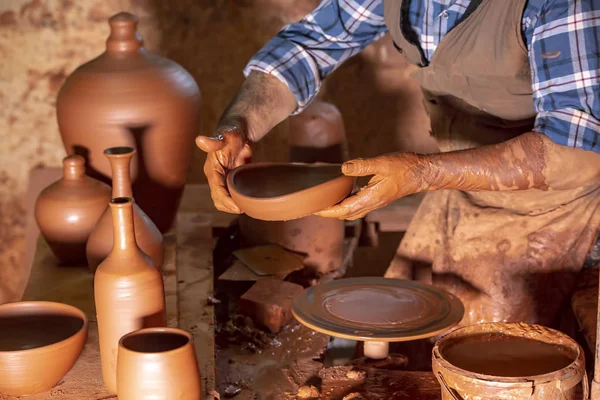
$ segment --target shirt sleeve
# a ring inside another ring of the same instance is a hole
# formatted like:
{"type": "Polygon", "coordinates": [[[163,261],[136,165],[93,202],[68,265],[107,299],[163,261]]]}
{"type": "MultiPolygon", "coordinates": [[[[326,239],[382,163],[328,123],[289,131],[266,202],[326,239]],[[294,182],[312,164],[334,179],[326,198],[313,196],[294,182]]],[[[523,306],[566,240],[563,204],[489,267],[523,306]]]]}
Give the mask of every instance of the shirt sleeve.
{"type": "Polygon", "coordinates": [[[562,145],[594,151],[600,154],[600,0],[548,0],[541,8],[534,23],[533,34],[529,48],[533,90],[534,107],[537,114],[534,131],[545,134],[553,141],[562,145]]]}
{"type": "Polygon", "coordinates": [[[304,109],[317,94],[324,78],[330,74],[346,60],[359,52],[365,47],[383,36],[387,31],[383,15],[383,2],[379,0],[324,0],[314,11],[298,22],[287,25],[252,58],[244,69],[244,75],[247,76],[254,70],[273,75],[286,84],[293,92],[299,105],[293,114],[297,114],[304,109]]]}

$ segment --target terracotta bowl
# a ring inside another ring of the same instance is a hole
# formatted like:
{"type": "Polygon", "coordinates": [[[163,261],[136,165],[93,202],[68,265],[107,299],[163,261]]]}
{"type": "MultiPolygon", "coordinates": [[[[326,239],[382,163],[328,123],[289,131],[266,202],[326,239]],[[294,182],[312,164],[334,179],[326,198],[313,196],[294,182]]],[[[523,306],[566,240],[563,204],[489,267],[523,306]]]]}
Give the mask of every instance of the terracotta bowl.
{"type": "Polygon", "coordinates": [[[341,171],[341,165],[319,163],[315,164],[295,163],[254,163],[244,165],[235,169],[228,175],[227,182],[229,191],[236,204],[249,216],[256,219],[268,221],[282,221],[298,219],[315,213],[338,203],[350,194],[355,184],[355,178],[344,176],[341,171]]]}
{"type": "Polygon", "coordinates": [[[17,396],[39,393],[52,388],[66,375],[73,366],[81,352],[87,337],[88,323],[86,315],[77,308],[64,304],[52,302],[32,301],[9,303],[0,306],[0,393],[17,396]]]}

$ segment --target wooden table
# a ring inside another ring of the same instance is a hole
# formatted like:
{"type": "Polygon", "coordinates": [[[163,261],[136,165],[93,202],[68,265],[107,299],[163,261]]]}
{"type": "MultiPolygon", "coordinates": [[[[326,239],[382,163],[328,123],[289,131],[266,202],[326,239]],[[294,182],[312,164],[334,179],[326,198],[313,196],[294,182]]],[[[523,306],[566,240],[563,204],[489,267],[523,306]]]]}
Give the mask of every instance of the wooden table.
{"type": "MultiPolygon", "coordinates": [[[[204,388],[207,394],[204,399],[214,399],[210,394],[214,389],[214,307],[207,303],[207,297],[213,293],[212,256],[213,240],[211,230],[212,215],[208,213],[188,212],[180,212],[177,217],[176,228],[165,235],[165,261],[162,269],[164,282],[168,325],[186,330],[193,335],[204,388]]],[[[86,266],[62,267],[58,266],[55,259],[45,241],[39,237],[34,259],[23,300],[43,300],[60,302],[76,306],[86,313],[89,319],[89,332],[86,344],[80,357],[70,372],[52,389],[43,393],[26,397],[32,400],[44,399],[87,400],[100,400],[116,398],[107,391],[102,381],[98,342],[98,336],[93,293],[93,275],[86,266]]],[[[17,397],[0,395],[1,400],[17,399],[17,397]]]]}

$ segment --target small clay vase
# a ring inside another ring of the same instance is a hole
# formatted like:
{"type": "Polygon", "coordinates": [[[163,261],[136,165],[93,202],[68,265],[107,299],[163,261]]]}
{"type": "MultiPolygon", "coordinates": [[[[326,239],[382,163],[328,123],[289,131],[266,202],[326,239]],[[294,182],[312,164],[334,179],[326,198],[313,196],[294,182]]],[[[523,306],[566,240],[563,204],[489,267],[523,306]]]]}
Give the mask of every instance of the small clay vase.
{"type": "Polygon", "coordinates": [[[78,67],[66,80],[57,97],[57,117],[61,135],[67,154],[83,154],[88,160],[88,175],[110,182],[111,173],[110,164],[101,156],[105,148],[117,146],[131,146],[137,149],[138,155],[133,162],[132,172],[134,198],[164,234],[171,226],[177,210],[191,161],[195,137],[199,132],[201,98],[199,89],[194,79],[183,67],[144,48],[142,38],[137,32],[138,17],[122,11],[109,19],[110,35],[106,42],[106,51],[94,59],[78,67]]]}
{"type": "MultiPolygon", "coordinates": [[[[304,264],[309,276],[333,275],[345,272],[340,269],[343,261],[343,246],[345,235],[345,222],[337,219],[311,216],[289,221],[261,221],[244,214],[239,217],[240,230],[246,244],[251,245],[277,244],[289,250],[306,254],[304,264]]],[[[341,163],[347,159],[347,145],[342,115],[334,104],[317,99],[301,113],[289,118],[289,157],[291,162],[313,163],[317,162],[334,163],[341,163]]]]}
{"type": "Polygon", "coordinates": [[[151,259],[137,245],[134,230],[134,204],[132,198],[121,197],[110,200],[110,209],[113,217],[114,245],[108,257],[99,265],[94,278],[94,292],[99,339],[103,381],[110,393],[116,394],[117,360],[117,351],[120,338],[127,333],[147,327],[160,327],[166,325],[164,290],[161,273],[151,259]]]}
{"type": "Polygon", "coordinates": [[[42,235],[59,261],[66,264],[85,263],[86,257],[85,250],[87,241],[97,222],[104,211],[111,197],[111,190],[109,186],[85,175],[85,160],[82,156],[73,155],[63,159],[63,178],[51,184],[42,191],[36,201],[34,213],[36,221],[42,235]]]}
{"type": "Polygon", "coordinates": [[[191,335],[183,330],[170,328],[149,328],[139,330],[128,334],[121,338],[119,345],[117,363],[117,392],[119,400],[149,400],[160,399],[199,400],[202,396],[200,375],[191,335]]]}
{"type": "MultiPolygon", "coordinates": [[[[138,205],[133,204],[135,238],[138,245],[154,262],[157,267],[162,267],[164,256],[163,236],[153,222],[138,205]]],[[[113,246],[113,220],[110,207],[106,207],[104,213],[98,221],[87,242],[86,253],[89,267],[93,270],[107,257],[113,246]]],[[[113,178],[112,197],[132,197],[132,191],[130,177],[130,166],[131,160],[135,153],[134,149],[130,147],[114,147],[106,149],[104,153],[110,162],[113,178]]]]}

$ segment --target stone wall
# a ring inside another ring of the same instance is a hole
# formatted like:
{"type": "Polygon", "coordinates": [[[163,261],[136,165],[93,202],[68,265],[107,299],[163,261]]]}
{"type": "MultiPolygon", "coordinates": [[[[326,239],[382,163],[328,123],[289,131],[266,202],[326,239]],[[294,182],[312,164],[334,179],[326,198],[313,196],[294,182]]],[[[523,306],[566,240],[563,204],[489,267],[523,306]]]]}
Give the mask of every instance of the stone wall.
{"type": "MultiPolygon", "coordinates": [[[[37,166],[58,166],[65,154],[58,131],[55,115],[55,98],[64,80],[77,66],[101,53],[108,33],[107,18],[120,11],[129,11],[140,17],[140,31],[148,48],[176,61],[189,70],[198,82],[203,94],[202,133],[210,134],[223,109],[243,79],[241,71],[250,56],[285,24],[299,19],[317,5],[317,0],[204,0],[200,1],[182,0],[5,0],[0,3],[0,189],[0,303],[18,298],[20,292],[26,209],[23,205],[28,183],[29,170],[37,166]]],[[[406,79],[407,69],[387,39],[371,47],[339,69],[328,81],[324,96],[339,106],[343,113],[348,135],[351,156],[366,157],[393,150],[430,151],[436,149],[427,133],[427,120],[423,112],[418,88],[406,79]]],[[[287,154],[286,124],[282,123],[255,149],[255,157],[260,160],[284,160],[287,154]]],[[[197,149],[190,175],[190,182],[203,182],[202,164],[204,156],[197,149]]]]}

